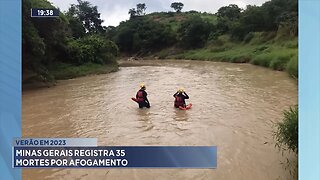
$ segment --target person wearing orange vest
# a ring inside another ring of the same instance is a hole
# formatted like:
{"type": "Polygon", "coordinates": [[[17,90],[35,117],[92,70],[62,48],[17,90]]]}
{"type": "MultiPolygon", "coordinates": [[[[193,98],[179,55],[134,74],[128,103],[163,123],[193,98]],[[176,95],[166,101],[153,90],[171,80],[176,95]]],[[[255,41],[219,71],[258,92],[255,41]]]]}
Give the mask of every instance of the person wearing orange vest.
{"type": "Polygon", "coordinates": [[[144,108],[142,107],[150,108],[150,104],[148,99],[147,96],[146,87],[144,84],[141,84],[140,87],[141,89],[137,92],[136,97],[136,101],[139,105],[139,108],[144,108]]]}
{"type": "Polygon", "coordinates": [[[175,108],[179,108],[180,106],[182,107],[186,107],[186,104],[185,99],[189,99],[189,97],[186,93],[183,88],[181,88],[172,96],[175,98],[174,105],[175,108]]]}

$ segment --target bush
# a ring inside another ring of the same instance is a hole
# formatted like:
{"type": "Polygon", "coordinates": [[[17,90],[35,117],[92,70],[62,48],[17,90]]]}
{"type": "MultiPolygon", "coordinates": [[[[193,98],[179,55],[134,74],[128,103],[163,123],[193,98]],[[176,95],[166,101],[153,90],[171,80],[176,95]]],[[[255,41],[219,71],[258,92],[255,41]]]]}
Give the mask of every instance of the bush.
{"type": "Polygon", "coordinates": [[[175,16],[175,12],[169,12],[167,13],[168,17],[174,17],[175,16]]]}
{"type": "Polygon", "coordinates": [[[54,65],[50,71],[50,73],[52,73],[56,79],[68,79],[83,76],[91,74],[102,74],[116,71],[117,69],[118,71],[118,65],[115,63],[104,65],[93,63],[87,63],[77,66],[75,66],[71,64],[68,64],[59,62],[55,64],[54,65]]]}
{"type": "Polygon", "coordinates": [[[277,35],[277,33],[273,31],[271,32],[262,32],[261,35],[261,42],[264,43],[270,41],[276,37],[277,35]]]}
{"type": "Polygon", "coordinates": [[[292,57],[291,58],[287,65],[286,69],[289,74],[295,78],[298,78],[298,56],[296,55],[292,57]]]}
{"type": "Polygon", "coordinates": [[[244,41],[245,43],[249,43],[253,38],[254,37],[254,33],[251,32],[249,33],[244,37],[244,41]]]}
{"type": "Polygon", "coordinates": [[[255,56],[251,61],[252,64],[256,65],[265,66],[263,67],[268,67],[270,66],[270,62],[271,58],[267,55],[269,54],[263,54],[261,55],[255,56]]]}
{"type": "Polygon", "coordinates": [[[288,48],[293,49],[297,49],[298,48],[298,44],[297,40],[295,40],[287,42],[285,46],[288,48]]]}
{"type": "Polygon", "coordinates": [[[186,59],[186,57],[184,53],[183,53],[181,54],[180,54],[173,56],[175,59],[186,59]]]}
{"type": "Polygon", "coordinates": [[[90,62],[94,63],[103,64],[114,61],[116,56],[118,56],[119,52],[118,48],[114,42],[107,40],[100,36],[96,35],[92,35],[86,37],[75,40],[71,40],[68,45],[69,49],[69,53],[71,62],[79,65],[90,62]]]}
{"type": "Polygon", "coordinates": [[[217,46],[219,47],[214,47],[209,50],[209,51],[213,53],[218,52],[222,52],[226,50],[226,48],[225,47],[221,47],[217,46]]]}
{"type": "Polygon", "coordinates": [[[209,23],[203,20],[201,17],[197,16],[191,16],[191,17],[182,23],[180,28],[178,30],[180,41],[181,46],[185,47],[186,48],[200,48],[204,46],[208,39],[213,26],[209,23]]]}
{"type": "Polygon", "coordinates": [[[127,23],[120,24],[117,28],[117,33],[115,36],[115,40],[118,45],[122,51],[129,53],[143,53],[141,54],[147,53],[167,47],[172,46],[176,41],[176,35],[172,30],[170,25],[165,25],[159,22],[142,17],[143,18],[129,20],[127,23]]]}
{"type": "Polygon", "coordinates": [[[158,53],[158,58],[161,59],[166,59],[166,58],[168,55],[168,51],[162,51],[158,53]]]}
{"type": "MultiPolygon", "coordinates": [[[[239,22],[235,22],[230,25],[231,39],[234,41],[244,41],[244,40],[247,35],[249,36],[251,35],[248,35],[249,33],[248,29],[240,23],[239,22]]],[[[253,38],[252,36],[250,40],[253,38]]]]}
{"type": "Polygon", "coordinates": [[[276,57],[271,60],[270,65],[270,66],[272,69],[281,71],[285,69],[286,69],[287,62],[290,60],[290,56],[288,55],[282,55],[277,57],[276,57]]]}
{"type": "Polygon", "coordinates": [[[210,36],[209,38],[210,42],[209,40],[208,44],[216,46],[222,46],[225,44],[225,40],[224,42],[221,38],[214,39],[210,39],[210,36]]]}
{"type": "Polygon", "coordinates": [[[246,63],[250,61],[250,57],[248,56],[235,56],[231,58],[230,59],[229,61],[233,63],[246,63]]]}
{"type": "Polygon", "coordinates": [[[280,71],[284,70],[287,68],[287,64],[289,61],[291,57],[291,54],[286,53],[288,52],[279,51],[275,51],[264,53],[262,53],[260,52],[264,52],[269,48],[266,46],[261,46],[263,47],[256,48],[254,51],[254,53],[261,53],[261,54],[256,55],[252,60],[251,63],[255,65],[261,65],[259,66],[269,67],[275,70],[279,70],[280,71]]]}
{"type": "Polygon", "coordinates": [[[261,52],[266,50],[270,47],[266,46],[261,46],[256,48],[255,48],[254,52],[261,52]]]}
{"type": "Polygon", "coordinates": [[[276,146],[283,150],[287,150],[292,151],[298,154],[298,107],[297,105],[293,107],[292,108],[291,106],[289,110],[285,110],[283,114],[284,114],[284,117],[282,122],[277,123],[277,129],[275,133],[274,132],[274,136],[277,142],[276,141],[276,146]]]}

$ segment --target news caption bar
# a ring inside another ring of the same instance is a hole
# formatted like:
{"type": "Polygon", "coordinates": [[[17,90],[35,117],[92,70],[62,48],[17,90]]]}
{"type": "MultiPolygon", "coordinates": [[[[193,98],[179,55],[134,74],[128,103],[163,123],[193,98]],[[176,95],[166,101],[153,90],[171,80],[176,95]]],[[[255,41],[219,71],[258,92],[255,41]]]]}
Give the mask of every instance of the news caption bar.
{"type": "Polygon", "coordinates": [[[13,168],[172,168],[213,169],[217,168],[217,146],[97,146],[97,138],[17,138],[13,140],[12,159],[12,164],[13,168]]]}

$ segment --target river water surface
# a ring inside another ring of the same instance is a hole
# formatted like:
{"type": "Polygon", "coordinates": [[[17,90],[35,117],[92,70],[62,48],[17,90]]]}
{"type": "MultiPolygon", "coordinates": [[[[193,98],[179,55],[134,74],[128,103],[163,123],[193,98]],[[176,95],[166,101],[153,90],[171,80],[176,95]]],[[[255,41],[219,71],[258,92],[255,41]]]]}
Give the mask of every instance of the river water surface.
{"type": "Polygon", "coordinates": [[[126,146],[154,145],[175,146],[217,145],[218,149],[218,169],[70,169],[23,169],[23,179],[140,179],[144,180],[161,179],[183,180],[188,179],[238,179],[251,180],[291,179],[289,174],[280,163],[286,159],[274,146],[275,142],[272,136],[273,124],[282,119],[282,111],[297,103],[297,83],[285,73],[276,71],[247,64],[239,64],[193,61],[171,61],[147,61],[132,64],[143,64],[144,66],[131,66],[121,67],[119,71],[112,74],[96,75],[61,81],[54,87],[23,92],[23,105],[22,120],[24,137],[87,137],[98,138],[98,145],[111,146],[117,145],[126,146]],[[184,87],[190,98],[186,103],[190,102],[194,105],[191,110],[185,111],[178,110],[173,108],[173,95],[179,87],[184,87]],[[148,109],[138,109],[137,104],[129,99],[134,96],[142,81],[146,84],[149,99],[152,107],[148,109]]]}

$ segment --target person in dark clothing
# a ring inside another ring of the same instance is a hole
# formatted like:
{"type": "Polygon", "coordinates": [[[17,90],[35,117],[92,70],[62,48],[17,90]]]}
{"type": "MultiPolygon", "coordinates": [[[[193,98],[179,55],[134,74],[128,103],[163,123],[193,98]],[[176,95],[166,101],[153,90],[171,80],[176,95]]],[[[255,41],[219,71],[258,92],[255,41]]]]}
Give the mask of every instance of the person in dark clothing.
{"type": "Polygon", "coordinates": [[[150,108],[150,104],[148,99],[147,96],[146,87],[144,84],[141,84],[140,87],[141,89],[137,92],[136,96],[136,100],[138,101],[135,101],[139,104],[139,108],[144,108],[142,107],[150,108]]]}
{"type": "Polygon", "coordinates": [[[175,98],[174,105],[175,108],[179,108],[179,106],[186,107],[186,104],[185,99],[189,99],[189,97],[186,93],[183,88],[181,88],[172,96],[175,98]]]}

